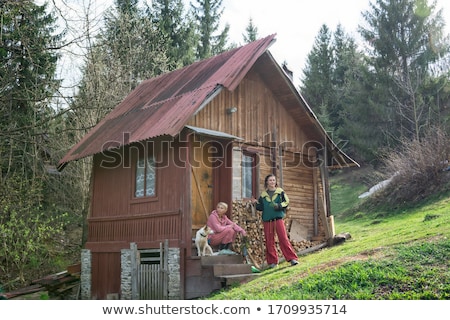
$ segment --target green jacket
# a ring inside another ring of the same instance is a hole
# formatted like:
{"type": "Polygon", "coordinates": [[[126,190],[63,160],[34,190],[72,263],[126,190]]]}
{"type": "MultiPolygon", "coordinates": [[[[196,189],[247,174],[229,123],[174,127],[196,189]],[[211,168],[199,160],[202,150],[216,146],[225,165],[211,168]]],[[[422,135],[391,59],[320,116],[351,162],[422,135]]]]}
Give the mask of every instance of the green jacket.
{"type": "Polygon", "coordinates": [[[266,190],[262,192],[256,204],[256,209],[262,212],[262,221],[268,221],[285,218],[285,211],[289,204],[289,199],[288,197],[282,188],[277,188],[273,195],[271,199],[268,194],[266,190]]]}

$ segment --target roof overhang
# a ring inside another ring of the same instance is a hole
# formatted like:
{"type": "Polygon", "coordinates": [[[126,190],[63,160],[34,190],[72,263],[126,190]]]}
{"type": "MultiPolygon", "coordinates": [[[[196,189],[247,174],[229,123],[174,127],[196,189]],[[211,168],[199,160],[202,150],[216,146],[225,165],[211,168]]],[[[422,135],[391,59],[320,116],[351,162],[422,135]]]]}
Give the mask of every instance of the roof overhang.
{"type": "Polygon", "coordinates": [[[209,129],[196,127],[187,125],[184,127],[200,135],[201,135],[231,140],[244,140],[244,139],[233,135],[222,132],[209,129]]]}

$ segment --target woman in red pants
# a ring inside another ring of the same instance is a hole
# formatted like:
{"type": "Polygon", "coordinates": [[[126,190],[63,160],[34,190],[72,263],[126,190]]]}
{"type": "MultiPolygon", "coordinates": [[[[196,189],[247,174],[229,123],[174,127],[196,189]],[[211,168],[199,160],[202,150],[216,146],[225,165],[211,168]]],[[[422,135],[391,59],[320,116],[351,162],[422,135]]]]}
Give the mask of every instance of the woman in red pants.
{"type": "Polygon", "coordinates": [[[278,256],[275,243],[275,233],[277,236],[279,241],[279,245],[285,259],[293,266],[298,265],[298,257],[293,248],[288,237],[283,218],[284,218],[286,209],[289,204],[289,199],[283,189],[278,187],[275,175],[271,174],[265,177],[265,191],[262,192],[258,200],[253,199],[253,203],[256,203],[256,209],[262,212],[266,250],[266,259],[270,268],[275,268],[278,264],[278,256]]]}

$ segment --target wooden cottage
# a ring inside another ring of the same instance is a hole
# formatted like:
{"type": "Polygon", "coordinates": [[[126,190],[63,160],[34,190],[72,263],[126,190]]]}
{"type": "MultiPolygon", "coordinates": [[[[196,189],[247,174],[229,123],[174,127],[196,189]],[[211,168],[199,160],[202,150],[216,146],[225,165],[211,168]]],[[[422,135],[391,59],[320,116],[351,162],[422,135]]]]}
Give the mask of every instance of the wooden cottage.
{"type": "MultiPolygon", "coordinates": [[[[87,299],[191,299],[209,293],[221,285],[202,263],[193,244],[195,233],[206,221],[207,217],[219,201],[231,203],[258,196],[263,187],[264,177],[270,173],[276,173],[279,183],[290,196],[289,218],[302,226],[306,237],[328,239],[334,235],[330,221],[327,170],[358,165],[354,161],[338,149],[294,85],[290,77],[267,50],[275,40],[275,34],[259,40],[172,72],[144,81],[134,90],[65,155],[57,169],[62,170],[69,162],[93,155],[91,210],[88,219],[88,238],[82,256],[82,298],[87,299]],[[156,280],[146,279],[155,269],[161,276],[156,280]],[[156,290],[163,295],[148,295],[149,290],[156,290]],[[136,276],[136,267],[147,271],[136,276]]],[[[234,215],[230,204],[229,217],[234,215]]]]}

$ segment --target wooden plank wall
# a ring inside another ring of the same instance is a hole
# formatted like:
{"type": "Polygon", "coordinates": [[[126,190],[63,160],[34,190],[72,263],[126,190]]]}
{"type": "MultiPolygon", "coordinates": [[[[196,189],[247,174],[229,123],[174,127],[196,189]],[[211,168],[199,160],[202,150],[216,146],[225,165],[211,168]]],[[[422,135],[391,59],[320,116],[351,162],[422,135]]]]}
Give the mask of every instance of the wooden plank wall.
{"type": "MultiPolygon", "coordinates": [[[[317,197],[323,197],[323,193],[322,182],[320,176],[319,168],[307,165],[300,159],[301,155],[288,152],[284,153],[283,164],[281,167],[283,179],[283,183],[282,187],[286,192],[290,200],[290,208],[287,212],[287,225],[290,225],[290,220],[295,219],[308,230],[308,237],[311,238],[315,236],[320,237],[325,237],[324,225],[320,218],[320,214],[318,214],[318,234],[314,235],[314,225],[315,203],[316,199],[314,193],[317,192],[317,197]],[[314,187],[314,179],[313,175],[316,175],[316,190],[314,187]]],[[[267,174],[273,173],[271,168],[266,164],[270,163],[270,157],[268,154],[260,156],[266,158],[261,162],[260,169],[260,188],[264,191],[264,180],[267,174]]],[[[280,165],[277,165],[277,177],[280,177],[280,165]]]]}
{"type": "MultiPolygon", "coordinates": [[[[241,82],[234,92],[224,90],[198,113],[189,123],[191,125],[221,131],[244,139],[238,142],[241,146],[250,147],[256,150],[260,149],[259,180],[259,191],[264,190],[264,178],[275,171],[280,182],[282,176],[283,186],[291,199],[291,209],[288,213],[288,217],[294,218],[308,228],[308,235],[312,237],[314,233],[314,215],[318,208],[317,203],[318,197],[323,195],[320,173],[317,168],[312,168],[311,163],[307,163],[303,157],[304,149],[307,144],[310,127],[299,125],[287,111],[280,101],[275,97],[256,70],[252,69],[241,82]],[[282,145],[288,162],[281,164],[278,155],[274,158],[270,156],[271,149],[282,145]],[[230,114],[226,112],[227,108],[237,107],[237,112],[230,114]]],[[[318,225],[318,236],[324,235],[323,222],[316,217],[318,225]]],[[[238,199],[238,192],[233,192],[233,199],[238,199]]],[[[311,148],[313,158],[316,153],[311,148]]]]}
{"type": "Polygon", "coordinates": [[[118,218],[92,218],[88,220],[89,224],[89,242],[117,242],[121,241],[126,242],[142,242],[161,241],[161,239],[180,239],[181,235],[181,213],[178,211],[166,212],[156,214],[151,214],[118,218]]]}
{"type": "Polygon", "coordinates": [[[134,198],[135,178],[135,170],[137,158],[143,152],[144,145],[135,145],[123,148],[114,153],[98,154],[94,156],[94,166],[93,195],[91,213],[91,217],[95,218],[108,217],[120,217],[154,213],[179,211],[184,204],[185,188],[185,168],[180,165],[181,156],[178,141],[168,141],[158,140],[153,143],[146,144],[149,148],[148,153],[157,155],[157,193],[155,197],[139,198],[134,198]],[[112,164],[111,159],[115,157],[117,163],[112,164]],[[110,167],[104,165],[105,161],[111,163],[110,167]],[[113,169],[115,174],[110,174],[113,169]]]}
{"type": "Polygon", "coordinates": [[[108,294],[120,294],[120,274],[121,270],[120,259],[120,252],[97,252],[92,254],[92,288],[91,288],[93,296],[92,297],[93,300],[102,299],[106,299],[108,294]],[[118,276],[111,276],[116,275],[118,276]]]}
{"type": "Polygon", "coordinates": [[[215,130],[227,133],[245,139],[240,143],[270,147],[275,132],[277,140],[288,145],[296,151],[300,152],[306,140],[306,135],[303,128],[299,126],[274,95],[256,72],[252,69],[233,92],[224,90],[214,99],[208,104],[194,117],[189,121],[189,125],[215,130]],[[227,113],[227,108],[237,107],[236,113],[227,113]]]}

